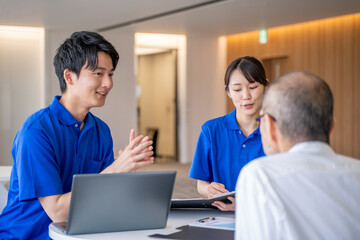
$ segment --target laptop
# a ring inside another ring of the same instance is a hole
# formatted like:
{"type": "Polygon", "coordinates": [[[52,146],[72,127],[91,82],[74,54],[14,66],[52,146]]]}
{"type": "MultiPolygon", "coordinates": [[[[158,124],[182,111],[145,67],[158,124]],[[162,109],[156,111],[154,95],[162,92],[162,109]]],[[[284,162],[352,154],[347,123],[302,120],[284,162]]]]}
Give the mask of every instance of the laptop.
{"type": "Polygon", "coordinates": [[[72,193],[69,210],[68,221],[61,223],[52,223],[68,235],[79,234],[100,233],[107,232],[136,230],[155,229],[164,228],[166,225],[169,211],[176,173],[175,171],[167,171],[163,172],[144,172],[109,174],[78,174],[73,176],[72,193]]]}

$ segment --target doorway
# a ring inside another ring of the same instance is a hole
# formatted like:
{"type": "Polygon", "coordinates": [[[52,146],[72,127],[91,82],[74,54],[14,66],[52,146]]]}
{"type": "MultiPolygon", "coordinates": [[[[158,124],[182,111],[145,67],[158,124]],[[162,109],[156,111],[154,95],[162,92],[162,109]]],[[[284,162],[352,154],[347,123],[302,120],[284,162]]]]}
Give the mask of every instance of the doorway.
{"type": "Polygon", "coordinates": [[[277,57],[263,58],[262,61],[265,71],[267,77],[270,83],[275,80],[283,74],[287,72],[288,71],[287,60],[287,56],[281,56],[277,57]]]}
{"type": "Polygon", "coordinates": [[[178,157],[177,150],[177,112],[177,51],[167,49],[160,52],[148,54],[143,54],[137,55],[137,105],[138,133],[142,135],[148,135],[153,141],[155,162],[170,162],[177,161],[178,157]]]}

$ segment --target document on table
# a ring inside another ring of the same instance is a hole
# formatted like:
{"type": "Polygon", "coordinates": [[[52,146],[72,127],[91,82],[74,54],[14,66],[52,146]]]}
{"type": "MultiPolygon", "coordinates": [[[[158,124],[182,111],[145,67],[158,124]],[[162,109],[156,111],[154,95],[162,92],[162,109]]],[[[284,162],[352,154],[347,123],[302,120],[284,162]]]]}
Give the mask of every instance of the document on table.
{"type": "Polygon", "coordinates": [[[189,226],[194,227],[199,227],[216,229],[229,230],[235,231],[235,218],[223,217],[206,217],[208,218],[203,218],[198,220],[194,222],[189,224],[189,226]]]}

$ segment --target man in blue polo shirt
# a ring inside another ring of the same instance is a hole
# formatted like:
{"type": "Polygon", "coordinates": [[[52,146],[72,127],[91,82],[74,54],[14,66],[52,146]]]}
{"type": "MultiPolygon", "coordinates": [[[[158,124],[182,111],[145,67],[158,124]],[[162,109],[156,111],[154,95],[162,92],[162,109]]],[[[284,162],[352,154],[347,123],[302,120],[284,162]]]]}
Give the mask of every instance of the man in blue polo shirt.
{"type": "Polygon", "coordinates": [[[7,205],[0,216],[0,239],[49,239],[48,226],[52,221],[59,222],[67,220],[71,194],[72,175],[82,173],[114,173],[134,171],[153,162],[152,142],[146,137],[140,136],[135,138],[134,129],[130,133],[130,143],[124,150],[120,150],[118,158],[114,160],[113,145],[112,138],[109,127],[101,120],[88,111],[93,107],[100,107],[104,105],[105,100],[113,85],[112,77],[116,67],[119,57],[114,47],[99,34],[91,32],[75,32],[60,46],[54,59],[55,70],[59,79],[62,96],[56,96],[51,104],[30,116],[15,137],[12,150],[13,164],[7,205]]]}

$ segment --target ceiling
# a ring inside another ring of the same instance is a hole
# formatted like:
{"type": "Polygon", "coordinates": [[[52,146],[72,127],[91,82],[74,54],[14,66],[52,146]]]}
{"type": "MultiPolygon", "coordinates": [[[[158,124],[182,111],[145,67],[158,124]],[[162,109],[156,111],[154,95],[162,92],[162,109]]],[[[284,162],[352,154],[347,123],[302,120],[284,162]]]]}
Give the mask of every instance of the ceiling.
{"type": "Polygon", "coordinates": [[[218,1],[214,0],[103,0],[99,1],[93,0],[63,0],[59,1],[53,0],[0,0],[0,25],[43,27],[51,31],[73,31],[77,30],[106,31],[103,29],[130,30],[140,32],[179,34],[226,35],[284,25],[360,12],[360,0],[222,0],[218,1]]]}

